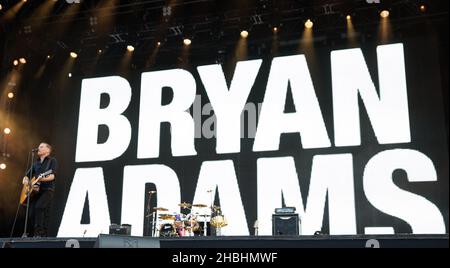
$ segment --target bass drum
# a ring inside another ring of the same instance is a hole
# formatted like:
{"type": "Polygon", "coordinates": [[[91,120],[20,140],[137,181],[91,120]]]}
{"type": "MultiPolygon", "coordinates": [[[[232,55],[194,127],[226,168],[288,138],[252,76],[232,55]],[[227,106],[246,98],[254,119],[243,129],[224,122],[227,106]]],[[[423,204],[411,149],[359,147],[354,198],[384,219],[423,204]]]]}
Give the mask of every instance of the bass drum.
{"type": "Polygon", "coordinates": [[[159,236],[162,237],[178,237],[178,235],[174,226],[172,225],[174,224],[167,223],[166,224],[162,224],[160,227],[159,236]]]}

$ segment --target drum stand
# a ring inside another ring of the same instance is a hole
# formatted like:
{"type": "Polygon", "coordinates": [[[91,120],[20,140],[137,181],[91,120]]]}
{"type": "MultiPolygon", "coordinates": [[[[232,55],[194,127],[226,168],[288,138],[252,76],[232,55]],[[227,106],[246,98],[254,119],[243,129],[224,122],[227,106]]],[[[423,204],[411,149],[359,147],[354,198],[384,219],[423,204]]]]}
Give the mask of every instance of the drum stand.
{"type": "Polygon", "coordinates": [[[146,216],[148,220],[147,219],[147,223],[146,234],[152,236],[153,238],[154,234],[155,218],[155,212],[152,213],[151,202],[152,194],[153,194],[157,191],[149,191],[149,196],[147,206],[147,211],[146,216]],[[149,222],[150,218],[150,215],[152,215],[152,223],[151,226],[149,222]],[[148,231],[152,230],[151,231],[151,232],[148,231]]]}
{"type": "Polygon", "coordinates": [[[207,234],[207,222],[206,215],[204,215],[204,235],[206,238],[207,234]]]}
{"type": "MultiPolygon", "coordinates": [[[[214,205],[213,207],[214,201],[213,194],[213,190],[209,190],[206,192],[210,193],[211,202],[210,209],[210,220],[212,219],[213,215],[213,209],[214,205]]],[[[206,216],[205,214],[204,223],[204,236],[207,236],[207,223],[206,216]]]]}
{"type": "Polygon", "coordinates": [[[153,210],[152,217],[152,237],[155,237],[156,233],[156,220],[157,220],[156,216],[156,212],[154,211],[153,210]]]}

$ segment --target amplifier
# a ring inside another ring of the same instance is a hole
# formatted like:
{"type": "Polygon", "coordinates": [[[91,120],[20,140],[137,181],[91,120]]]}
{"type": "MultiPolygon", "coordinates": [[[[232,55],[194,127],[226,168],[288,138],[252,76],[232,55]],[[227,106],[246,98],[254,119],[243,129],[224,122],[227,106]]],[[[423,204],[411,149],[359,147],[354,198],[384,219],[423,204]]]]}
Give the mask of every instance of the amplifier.
{"type": "Polygon", "coordinates": [[[272,217],[272,235],[276,236],[280,236],[287,235],[295,236],[300,234],[299,229],[299,219],[298,214],[286,214],[282,213],[284,214],[273,214],[272,217]]]}
{"type": "Polygon", "coordinates": [[[124,235],[131,235],[131,225],[127,224],[119,225],[115,224],[111,224],[109,228],[109,234],[124,235]]]}
{"type": "Polygon", "coordinates": [[[275,208],[275,214],[294,214],[296,210],[296,208],[294,207],[283,207],[281,208],[275,208]]]}

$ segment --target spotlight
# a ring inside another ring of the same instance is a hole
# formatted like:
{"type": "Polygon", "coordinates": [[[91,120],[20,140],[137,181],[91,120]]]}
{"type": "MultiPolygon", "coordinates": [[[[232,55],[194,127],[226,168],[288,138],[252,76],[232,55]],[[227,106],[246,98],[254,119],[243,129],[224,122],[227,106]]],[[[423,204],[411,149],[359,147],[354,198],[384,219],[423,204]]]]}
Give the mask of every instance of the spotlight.
{"type": "Polygon", "coordinates": [[[247,38],[249,34],[250,33],[246,30],[242,30],[240,34],[241,37],[243,38],[247,38]]]}
{"type": "Polygon", "coordinates": [[[47,59],[50,59],[51,57],[51,55],[47,55],[47,59]]]}
{"type": "Polygon", "coordinates": [[[68,77],[71,78],[72,77],[72,73],[68,73],[68,77]]]}
{"type": "Polygon", "coordinates": [[[133,52],[135,49],[132,45],[128,45],[127,48],[127,49],[129,52],[133,52]]]}
{"type": "Polygon", "coordinates": [[[13,92],[9,92],[7,95],[9,99],[10,97],[10,99],[14,98],[14,93],[13,92]]]}
{"type": "Polygon", "coordinates": [[[380,13],[381,18],[385,18],[389,17],[389,13],[390,14],[388,10],[382,10],[380,13]]]}
{"type": "Polygon", "coordinates": [[[187,38],[186,37],[183,41],[184,45],[188,46],[191,45],[192,42],[191,39],[187,38]]]}
{"type": "Polygon", "coordinates": [[[157,43],[158,48],[160,45],[161,47],[161,42],[159,40],[157,43]]]}
{"type": "Polygon", "coordinates": [[[7,134],[7,135],[11,133],[11,129],[7,127],[7,128],[4,129],[4,133],[7,134]]]}
{"type": "Polygon", "coordinates": [[[98,54],[101,54],[103,52],[102,49],[98,49],[98,54]]]}
{"type": "Polygon", "coordinates": [[[426,12],[427,10],[427,6],[423,4],[422,5],[421,4],[419,8],[421,12],[426,12]]]}
{"type": "Polygon", "coordinates": [[[309,29],[313,27],[313,23],[309,18],[305,23],[305,27],[309,29]]]}
{"type": "Polygon", "coordinates": [[[352,19],[351,15],[347,15],[346,18],[347,20],[351,20],[352,19]]]}
{"type": "Polygon", "coordinates": [[[2,5],[0,3],[0,10],[2,10],[2,5]]]}
{"type": "Polygon", "coordinates": [[[276,33],[277,33],[279,29],[277,28],[279,27],[273,27],[273,32],[276,33]]]}
{"type": "Polygon", "coordinates": [[[24,58],[20,58],[19,61],[20,63],[25,64],[27,63],[26,59],[24,58]]]}
{"type": "Polygon", "coordinates": [[[75,59],[76,58],[78,57],[77,53],[73,52],[70,52],[70,56],[75,59]]]}
{"type": "Polygon", "coordinates": [[[19,65],[19,61],[18,60],[14,60],[13,63],[14,66],[18,66],[19,65]]]}
{"type": "Polygon", "coordinates": [[[1,163],[0,165],[0,169],[3,170],[5,170],[7,166],[6,165],[5,163],[1,163]]]}

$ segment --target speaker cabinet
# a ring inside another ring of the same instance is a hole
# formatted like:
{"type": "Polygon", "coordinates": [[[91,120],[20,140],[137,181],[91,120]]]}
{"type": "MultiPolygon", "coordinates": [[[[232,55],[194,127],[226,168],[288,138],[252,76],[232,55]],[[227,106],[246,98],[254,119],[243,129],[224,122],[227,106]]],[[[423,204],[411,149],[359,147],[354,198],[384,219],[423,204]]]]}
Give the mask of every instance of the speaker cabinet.
{"type": "Polygon", "coordinates": [[[298,214],[273,214],[272,217],[272,235],[276,236],[291,235],[295,236],[300,234],[299,231],[299,219],[298,214]]]}
{"type": "Polygon", "coordinates": [[[131,235],[131,225],[127,224],[119,225],[115,224],[111,224],[109,228],[109,234],[124,235],[131,235]]]}
{"type": "Polygon", "coordinates": [[[136,237],[125,235],[127,236],[121,235],[112,235],[100,234],[97,239],[95,243],[94,248],[160,248],[160,242],[159,238],[147,237],[136,237]]]}

